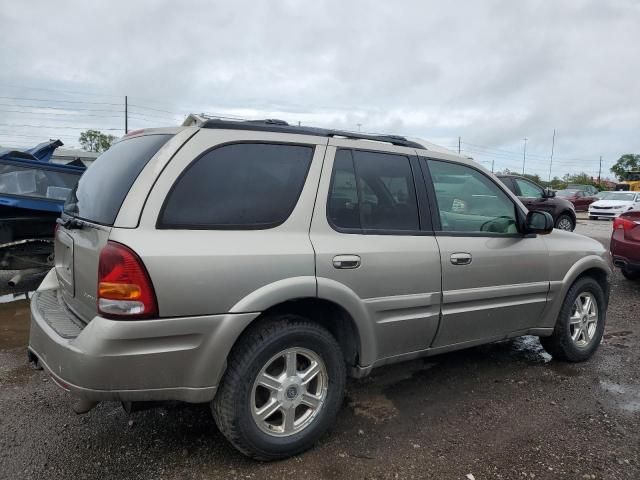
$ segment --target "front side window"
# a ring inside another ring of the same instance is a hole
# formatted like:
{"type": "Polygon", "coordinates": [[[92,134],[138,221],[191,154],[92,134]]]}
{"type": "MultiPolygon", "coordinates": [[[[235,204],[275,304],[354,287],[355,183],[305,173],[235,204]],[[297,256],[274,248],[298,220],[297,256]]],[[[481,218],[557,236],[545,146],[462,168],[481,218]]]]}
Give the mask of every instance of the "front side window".
{"type": "Polygon", "coordinates": [[[234,229],[261,229],[274,227],[284,222],[292,212],[301,192],[312,158],[314,149],[310,146],[250,143],[228,145],[213,149],[192,163],[177,180],[167,197],[159,224],[159,228],[234,229]]]}
{"type": "Polygon", "coordinates": [[[482,173],[468,166],[448,162],[433,160],[427,160],[435,191],[442,231],[447,232],[457,232],[503,234],[517,234],[516,208],[513,202],[498,186],[482,173]]]}
{"type": "Polygon", "coordinates": [[[335,227],[345,229],[362,229],[366,231],[414,231],[419,230],[418,210],[411,168],[408,157],[400,155],[362,151],[338,150],[335,157],[330,191],[327,208],[328,218],[335,227]]]}
{"type": "Polygon", "coordinates": [[[539,187],[528,181],[520,178],[515,178],[515,182],[516,182],[519,188],[522,197],[535,198],[542,198],[544,192],[539,187]]]}

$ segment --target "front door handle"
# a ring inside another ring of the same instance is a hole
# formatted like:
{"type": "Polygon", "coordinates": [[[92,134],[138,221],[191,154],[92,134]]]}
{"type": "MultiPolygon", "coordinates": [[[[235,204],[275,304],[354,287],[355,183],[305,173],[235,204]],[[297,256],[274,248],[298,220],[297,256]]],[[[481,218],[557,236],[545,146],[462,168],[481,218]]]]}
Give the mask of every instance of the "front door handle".
{"type": "Polygon", "coordinates": [[[357,255],[338,255],[333,258],[333,264],[334,268],[339,269],[354,269],[359,267],[361,263],[361,258],[357,255]]]}
{"type": "Polygon", "coordinates": [[[453,265],[467,265],[471,264],[472,260],[472,255],[469,253],[454,253],[450,255],[450,260],[453,265]]]}

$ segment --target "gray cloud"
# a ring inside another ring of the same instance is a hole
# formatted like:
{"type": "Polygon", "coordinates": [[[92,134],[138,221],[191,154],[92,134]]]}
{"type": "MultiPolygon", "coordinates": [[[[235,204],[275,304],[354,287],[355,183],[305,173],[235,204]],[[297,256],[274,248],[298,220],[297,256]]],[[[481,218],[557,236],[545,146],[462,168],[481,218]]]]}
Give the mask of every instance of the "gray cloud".
{"type": "MultiPolygon", "coordinates": [[[[43,128],[0,126],[0,142],[33,144],[37,136],[61,135],[71,145],[79,130],[50,127],[61,126],[121,128],[119,113],[79,111],[79,104],[54,103],[61,100],[120,104],[126,93],[132,104],[155,109],[134,108],[133,127],[177,122],[188,111],[273,117],[325,126],[390,132],[422,137],[452,147],[461,135],[464,150],[486,164],[494,159],[498,168],[520,168],[523,137],[528,137],[529,171],[546,174],[552,131],[558,129],[556,174],[582,170],[597,174],[597,158],[603,154],[607,168],[621,153],[640,152],[640,88],[637,81],[640,65],[640,4],[633,0],[559,2],[490,0],[479,2],[370,1],[176,2],[163,1],[59,2],[37,1],[4,3],[0,9],[1,30],[0,87],[3,97],[52,99],[39,106],[63,106],[76,115],[42,115],[0,111],[3,125],[47,125],[43,128]]],[[[1,104],[25,105],[33,102],[0,99],[1,104]]],[[[104,110],[119,110],[118,105],[101,105],[104,110]]]]}

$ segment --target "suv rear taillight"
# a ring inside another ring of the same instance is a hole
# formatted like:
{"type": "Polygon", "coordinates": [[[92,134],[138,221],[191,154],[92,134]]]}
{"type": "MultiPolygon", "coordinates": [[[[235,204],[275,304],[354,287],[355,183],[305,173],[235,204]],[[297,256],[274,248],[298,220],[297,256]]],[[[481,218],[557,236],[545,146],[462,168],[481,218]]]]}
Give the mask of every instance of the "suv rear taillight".
{"type": "Polygon", "coordinates": [[[103,317],[118,319],[137,319],[150,318],[156,316],[158,311],[154,289],[148,274],[141,260],[136,253],[124,245],[115,242],[109,241],[100,253],[98,275],[98,289],[97,293],[98,311],[103,317]]]}

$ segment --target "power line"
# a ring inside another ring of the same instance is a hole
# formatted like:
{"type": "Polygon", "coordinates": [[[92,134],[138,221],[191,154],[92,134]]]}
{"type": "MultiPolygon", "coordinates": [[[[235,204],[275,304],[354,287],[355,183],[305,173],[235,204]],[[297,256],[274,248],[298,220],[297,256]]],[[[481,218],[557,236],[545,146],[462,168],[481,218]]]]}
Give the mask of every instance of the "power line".
{"type": "Polygon", "coordinates": [[[81,95],[90,96],[101,96],[118,98],[122,97],[120,95],[106,94],[102,93],[88,92],[83,92],[73,91],[62,89],[55,89],[49,88],[18,85],[3,83],[3,85],[15,88],[31,90],[40,90],[53,92],[57,93],[61,92],[65,93],[81,95]]]}
{"type": "Polygon", "coordinates": [[[104,105],[117,106],[121,107],[122,105],[117,103],[99,102],[91,102],[74,100],[54,99],[40,99],[25,97],[18,97],[0,96],[0,98],[10,100],[21,100],[33,102],[41,102],[64,103],[78,104],[93,105],[104,105]]]}
{"type": "Polygon", "coordinates": [[[89,108],[89,109],[74,107],[67,108],[56,106],[55,107],[51,106],[26,105],[14,104],[0,103],[0,106],[5,106],[19,108],[44,109],[54,110],[75,111],[80,111],[103,112],[123,112],[122,110],[108,109],[95,109],[89,108]]]}
{"type": "MultiPolygon", "coordinates": [[[[84,130],[91,129],[91,127],[62,126],[39,125],[17,124],[10,124],[0,123],[0,126],[14,127],[27,128],[40,128],[63,129],[75,129],[84,130]]],[[[102,128],[99,130],[121,131],[123,128],[102,128]]]]}
{"type": "MultiPolygon", "coordinates": [[[[79,114],[72,112],[29,112],[18,110],[12,110],[0,109],[0,112],[13,113],[29,115],[42,115],[49,116],[47,115],[64,116],[73,116],[88,117],[111,118],[122,118],[124,115],[113,115],[91,114],[79,114]]],[[[50,120],[55,120],[54,118],[50,120]]]]}

